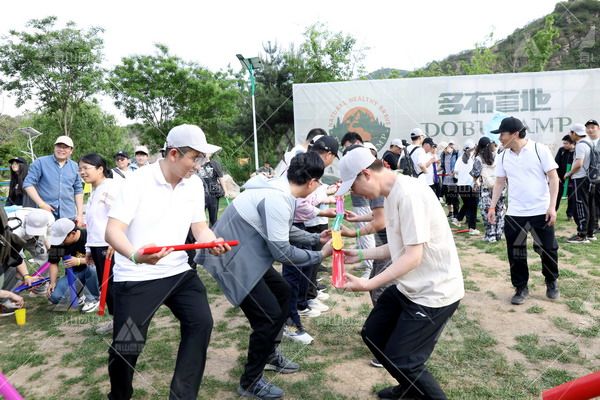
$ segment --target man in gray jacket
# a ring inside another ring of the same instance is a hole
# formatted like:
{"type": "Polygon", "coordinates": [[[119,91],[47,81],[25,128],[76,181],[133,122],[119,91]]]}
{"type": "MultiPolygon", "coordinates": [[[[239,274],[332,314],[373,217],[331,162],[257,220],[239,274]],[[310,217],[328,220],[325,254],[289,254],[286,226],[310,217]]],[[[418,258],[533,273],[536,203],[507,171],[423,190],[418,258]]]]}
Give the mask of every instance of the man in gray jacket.
{"type": "Polygon", "coordinates": [[[226,297],[233,305],[240,306],[250,323],[252,330],[249,340],[248,356],[238,391],[241,396],[265,399],[276,399],[283,396],[283,390],[264,380],[262,376],[264,369],[287,373],[297,372],[299,366],[283,357],[276,349],[281,337],[282,328],[289,314],[290,286],[272,266],[274,261],[300,266],[319,264],[323,258],[331,254],[331,249],[328,244],[320,251],[305,250],[292,246],[290,242],[313,245],[328,240],[328,234],[311,234],[292,226],[296,198],[306,197],[320,185],[319,180],[324,172],[324,163],[316,152],[297,154],[291,161],[286,177],[269,180],[261,175],[255,176],[244,185],[245,191],[240,194],[224,212],[221,218],[213,228],[217,236],[229,239],[240,239],[240,244],[222,257],[211,256],[205,252],[198,255],[195,262],[204,266],[218,282],[226,297]]]}

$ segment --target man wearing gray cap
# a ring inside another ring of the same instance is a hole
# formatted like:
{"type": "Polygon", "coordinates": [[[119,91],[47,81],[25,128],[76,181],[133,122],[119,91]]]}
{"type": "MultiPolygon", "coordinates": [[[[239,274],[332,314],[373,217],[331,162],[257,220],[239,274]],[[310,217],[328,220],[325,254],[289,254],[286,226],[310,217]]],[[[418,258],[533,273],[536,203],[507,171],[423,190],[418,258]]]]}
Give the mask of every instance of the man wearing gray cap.
{"type": "MultiPolygon", "coordinates": [[[[196,272],[189,266],[187,252],[176,252],[166,247],[156,254],[143,254],[143,248],[153,245],[175,245],[184,243],[190,228],[197,242],[209,242],[218,240],[208,226],[204,210],[204,193],[203,184],[196,174],[198,167],[204,162],[207,153],[216,153],[221,147],[208,144],[204,132],[196,125],[180,125],[170,129],[164,158],[139,170],[127,178],[128,184],[124,185],[110,211],[106,232],[106,242],[115,249],[114,284],[114,319],[113,342],[110,348],[108,365],[111,387],[109,398],[115,400],[130,399],[133,393],[132,380],[138,358],[144,346],[151,319],[162,304],[166,305],[180,322],[181,339],[168,399],[196,399],[206,363],[206,354],[213,323],[205,289],[196,272]]],[[[210,251],[215,256],[231,249],[227,245],[220,245],[210,251]]]]}

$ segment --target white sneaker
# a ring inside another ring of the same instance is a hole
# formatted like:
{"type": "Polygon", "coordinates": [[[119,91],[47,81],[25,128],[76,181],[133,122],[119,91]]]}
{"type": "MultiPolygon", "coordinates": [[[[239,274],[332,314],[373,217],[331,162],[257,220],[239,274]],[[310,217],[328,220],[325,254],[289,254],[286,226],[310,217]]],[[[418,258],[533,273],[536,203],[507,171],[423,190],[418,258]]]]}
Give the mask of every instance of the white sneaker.
{"type": "Polygon", "coordinates": [[[84,295],[81,295],[78,299],[78,305],[80,306],[84,306],[86,303],[86,299],[84,295]]]}
{"type": "Polygon", "coordinates": [[[318,291],[318,294],[316,298],[317,299],[321,301],[322,301],[326,300],[330,298],[330,295],[327,293],[323,291],[318,291]]]}
{"type": "Polygon", "coordinates": [[[484,239],[484,241],[486,241],[490,243],[495,243],[497,241],[496,238],[492,238],[488,239],[484,239]]]}
{"type": "Polygon", "coordinates": [[[298,310],[298,314],[301,316],[306,317],[317,317],[321,315],[321,312],[317,310],[312,309],[309,307],[305,308],[307,309],[302,310],[298,310]]]}
{"type": "Polygon", "coordinates": [[[99,325],[95,331],[95,333],[101,335],[108,334],[113,332],[113,321],[111,318],[111,320],[105,323],[106,324],[99,325]]]}
{"type": "Polygon", "coordinates": [[[462,225],[458,220],[457,218],[453,217],[450,221],[451,223],[457,227],[461,227],[462,225]]]}
{"type": "Polygon", "coordinates": [[[314,338],[305,331],[303,330],[299,330],[287,329],[287,327],[284,331],[283,335],[293,340],[301,343],[307,345],[311,344],[314,340],[314,338]]]}
{"type": "Polygon", "coordinates": [[[91,300],[93,301],[86,302],[83,306],[81,310],[81,312],[86,313],[91,313],[97,311],[99,307],[99,301],[97,300],[91,300]]]}
{"type": "Polygon", "coordinates": [[[308,300],[308,305],[310,309],[316,310],[322,313],[327,312],[330,308],[326,305],[317,299],[312,299],[308,300]]]}
{"type": "Polygon", "coordinates": [[[479,235],[480,233],[480,231],[476,229],[469,229],[469,230],[468,234],[471,235],[479,235]]]}

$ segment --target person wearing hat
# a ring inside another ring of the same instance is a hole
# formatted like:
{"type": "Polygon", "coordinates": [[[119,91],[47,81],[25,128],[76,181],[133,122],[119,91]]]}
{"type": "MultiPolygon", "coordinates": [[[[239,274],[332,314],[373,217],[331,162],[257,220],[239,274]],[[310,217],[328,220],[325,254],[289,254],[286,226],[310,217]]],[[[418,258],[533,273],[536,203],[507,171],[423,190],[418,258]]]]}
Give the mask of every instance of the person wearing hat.
{"type": "Polygon", "coordinates": [[[213,227],[217,220],[220,198],[225,197],[229,197],[225,189],[225,185],[223,183],[223,178],[224,174],[222,165],[216,160],[212,158],[212,154],[206,154],[206,158],[204,162],[200,167],[198,171],[198,176],[203,180],[205,195],[205,208],[208,212],[209,220],[209,227],[213,227]]]}
{"type": "Polygon", "coordinates": [[[483,240],[492,243],[501,240],[504,227],[505,203],[505,194],[501,195],[496,204],[496,212],[495,223],[491,224],[487,219],[488,210],[493,194],[493,188],[496,180],[495,169],[496,165],[495,160],[497,152],[497,145],[488,137],[481,137],[475,150],[474,155],[473,167],[470,173],[475,181],[475,188],[479,188],[479,206],[485,228],[485,232],[483,240]]]}
{"type": "Polygon", "coordinates": [[[451,139],[445,147],[440,145],[441,150],[440,159],[440,168],[442,175],[442,194],[448,209],[448,218],[455,224],[459,223],[457,218],[460,204],[456,183],[455,172],[455,166],[458,159],[458,152],[454,147],[454,141],[451,139]]]}
{"type": "Polygon", "coordinates": [[[62,258],[64,266],[71,269],[77,279],[85,288],[84,293],[77,293],[83,297],[82,312],[89,313],[98,310],[99,287],[95,267],[86,263],[86,253],[87,231],[77,227],[71,219],[62,218],[55,221],[49,230],[48,241],[50,245],[48,256],[50,281],[47,290],[47,296],[51,303],[57,304],[69,298],[69,284],[66,274],[58,280],[58,264],[62,258]]]}
{"type": "Polygon", "coordinates": [[[310,234],[292,226],[296,199],[307,197],[320,185],[319,181],[324,171],[324,162],[316,152],[310,151],[296,155],[291,159],[285,177],[269,179],[257,174],[244,184],[245,189],[225,210],[221,219],[227,223],[216,223],[215,232],[225,237],[240,237],[240,242],[235,250],[220,257],[208,256],[205,251],[200,251],[195,259],[215,278],[228,300],[235,306],[239,306],[248,320],[251,328],[247,357],[237,391],[240,396],[262,399],[278,399],[284,395],[284,391],[264,378],[264,370],[273,370],[280,373],[292,373],[298,371],[299,366],[281,355],[277,349],[283,327],[289,315],[289,305],[291,293],[289,284],[273,266],[273,262],[290,263],[298,268],[318,264],[331,253],[331,246],[326,246],[320,251],[301,249],[291,243],[298,242],[314,245],[327,240],[330,235],[310,234]]]}
{"type": "Polygon", "coordinates": [[[148,160],[149,156],[149,152],[148,148],[144,145],[137,145],[134,150],[135,161],[130,165],[131,169],[135,171],[136,170],[149,164],[148,160]]]}
{"type": "Polygon", "coordinates": [[[570,178],[573,186],[575,209],[574,217],[577,228],[577,233],[566,241],[572,243],[589,243],[590,240],[595,240],[593,219],[594,197],[593,193],[595,190],[589,181],[587,174],[590,165],[591,155],[591,150],[595,144],[593,140],[587,136],[586,127],[581,124],[573,124],[570,128],[570,137],[575,143],[575,152],[574,161],[571,170],[564,174],[565,178],[570,178]]]}
{"type": "Polygon", "coordinates": [[[43,265],[48,260],[48,250],[46,240],[50,228],[55,220],[52,214],[48,211],[40,209],[28,207],[24,207],[7,214],[9,219],[8,224],[14,234],[24,241],[23,248],[27,250],[33,258],[35,264],[39,266],[43,265]]]}
{"type": "Polygon", "coordinates": [[[383,162],[374,158],[368,150],[360,148],[349,152],[340,160],[339,167],[342,183],[337,194],[341,195],[350,190],[371,199],[384,195],[384,206],[388,244],[373,249],[345,251],[346,263],[354,263],[364,258],[377,259],[391,258],[392,264],[382,272],[370,279],[359,278],[347,273],[346,291],[369,291],[393,283],[381,295],[365,322],[361,333],[363,341],[388,372],[397,380],[399,385],[383,389],[378,393],[379,397],[389,399],[412,398],[445,399],[446,395],[425,365],[434,349],[437,340],[447,322],[457,308],[464,295],[463,278],[458,254],[444,210],[435,195],[424,182],[404,175],[398,175],[383,166],[383,162]]]}
{"type": "Polygon", "coordinates": [[[78,171],[78,165],[70,159],[74,146],[72,139],[67,136],[60,136],[55,140],[54,149],[54,154],[38,158],[32,163],[28,174],[23,183],[25,191],[34,203],[40,208],[52,212],[55,219],[64,218],[73,219],[77,221],[78,226],[82,226],[84,222],[83,217],[83,186],[78,171]]]}
{"type": "Polygon", "coordinates": [[[556,299],[560,296],[557,281],[559,275],[558,260],[558,244],[555,237],[554,227],[556,220],[555,203],[558,191],[559,179],[556,171],[557,165],[549,149],[544,145],[537,143],[526,137],[526,128],[518,118],[508,117],[502,120],[499,128],[490,132],[498,135],[504,150],[496,160],[496,180],[493,190],[492,200],[488,210],[487,219],[492,224],[496,223],[496,206],[508,181],[508,207],[505,218],[504,231],[510,268],[511,282],[515,289],[515,293],[511,300],[512,304],[519,305],[524,303],[529,294],[528,287],[529,274],[527,256],[527,233],[533,230],[534,249],[541,257],[542,271],[546,284],[546,296],[551,299],[556,299]]]}
{"type": "Polygon", "coordinates": [[[400,161],[404,147],[401,139],[397,138],[391,141],[389,150],[388,150],[383,154],[382,159],[387,165],[391,169],[396,171],[399,167],[400,161]]]}
{"type": "Polygon", "coordinates": [[[406,147],[406,153],[408,157],[412,160],[414,168],[414,176],[418,178],[425,173],[428,166],[426,164],[424,167],[421,165],[422,161],[426,159],[426,154],[422,147],[423,140],[425,139],[425,135],[420,128],[415,128],[410,132],[410,136],[412,144],[406,147]]]}
{"type": "MultiPolygon", "coordinates": [[[[197,242],[208,242],[219,240],[207,225],[204,209],[204,185],[195,173],[208,155],[219,151],[220,147],[207,143],[206,136],[199,126],[183,124],[173,128],[168,132],[165,158],[142,168],[127,178],[127,185],[123,185],[109,212],[105,236],[106,241],[115,251],[113,275],[113,341],[109,351],[108,367],[111,386],[109,398],[116,400],[130,399],[133,393],[132,381],[137,361],[145,342],[149,325],[155,313],[162,304],[166,305],[180,322],[181,339],[170,390],[170,398],[193,399],[197,397],[206,361],[206,354],[213,322],[205,288],[197,274],[188,263],[188,256],[185,251],[174,252],[166,247],[156,254],[143,254],[143,248],[152,245],[175,245],[184,243],[190,227],[197,242]]],[[[218,255],[231,249],[224,243],[210,250],[212,254],[218,255]]],[[[244,241],[243,237],[227,237],[244,241]]]]}
{"type": "Polygon", "coordinates": [[[11,173],[9,187],[9,192],[6,201],[6,206],[18,205],[26,207],[33,204],[23,189],[23,182],[28,173],[28,164],[24,159],[20,157],[9,159],[9,165],[11,173]]]}
{"type": "Polygon", "coordinates": [[[439,160],[437,156],[437,146],[432,138],[429,137],[424,139],[422,143],[422,147],[425,153],[422,160],[421,159],[421,164],[426,166],[425,171],[423,175],[427,184],[434,192],[439,199],[439,178],[438,174],[439,164],[439,160]]]}
{"type": "Polygon", "coordinates": [[[130,159],[127,152],[121,150],[114,154],[115,165],[117,166],[111,169],[112,173],[113,171],[112,178],[116,180],[126,179],[135,169],[130,166],[130,159]]]}

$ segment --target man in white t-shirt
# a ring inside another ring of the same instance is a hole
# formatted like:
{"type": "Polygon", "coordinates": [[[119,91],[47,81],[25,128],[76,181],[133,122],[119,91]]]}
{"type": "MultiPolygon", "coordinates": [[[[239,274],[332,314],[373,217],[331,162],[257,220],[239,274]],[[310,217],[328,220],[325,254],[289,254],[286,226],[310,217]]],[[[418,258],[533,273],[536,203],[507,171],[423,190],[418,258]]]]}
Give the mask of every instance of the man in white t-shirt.
{"type": "MultiPolygon", "coordinates": [[[[422,147],[422,144],[425,138],[425,134],[423,132],[420,128],[415,128],[411,131],[410,136],[412,144],[406,147],[406,154],[410,157],[413,163],[414,169],[416,176],[425,181],[425,176],[422,175],[426,172],[422,167],[423,162],[426,155],[422,147]]],[[[427,167],[425,165],[425,170],[427,167]]]]}
{"type": "Polygon", "coordinates": [[[508,209],[506,213],[504,230],[507,243],[507,250],[510,267],[511,281],[516,291],[511,300],[512,304],[518,305],[523,304],[528,296],[528,284],[529,274],[527,258],[527,233],[531,230],[534,241],[534,250],[541,256],[542,270],[547,287],[546,296],[551,299],[556,299],[560,296],[557,281],[559,275],[558,262],[558,244],[555,237],[554,226],[556,219],[555,205],[559,184],[557,172],[558,167],[549,149],[545,146],[526,138],[526,128],[518,118],[508,117],[502,120],[499,128],[490,132],[500,135],[500,141],[505,150],[496,157],[496,181],[487,217],[491,224],[495,223],[496,205],[508,180],[508,209]]]}
{"type": "Polygon", "coordinates": [[[446,399],[445,394],[425,365],[445,324],[455,311],[464,295],[463,277],[454,240],[443,209],[436,196],[424,182],[404,175],[399,175],[388,169],[366,149],[359,148],[349,152],[340,160],[339,167],[342,183],[337,194],[342,195],[351,189],[354,193],[373,199],[379,196],[385,196],[384,211],[386,219],[388,244],[371,249],[346,251],[346,263],[354,263],[364,258],[383,259],[391,256],[392,264],[379,274],[370,279],[359,278],[348,274],[345,289],[356,291],[368,291],[395,282],[382,293],[366,321],[362,331],[363,340],[374,355],[400,384],[378,392],[379,397],[388,399],[413,398],[446,399]]]}
{"type": "Polygon", "coordinates": [[[577,233],[566,241],[569,243],[589,243],[590,240],[595,240],[593,224],[591,221],[592,217],[591,213],[592,209],[590,200],[592,200],[591,191],[591,187],[587,174],[589,168],[592,148],[594,145],[593,141],[586,135],[586,129],[583,124],[573,124],[570,128],[570,137],[575,143],[575,150],[574,161],[571,170],[565,174],[565,179],[570,178],[573,186],[573,193],[575,204],[575,209],[574,218],[577,228],[577,233]]]}
{"type": "MultiPolygon", "coordinates": [[[[189,266],[186,251],[174,252],[166,247],[156,254],[142,254],[143,248],[154,245],[169,245],[184,244],[190,227],[197,242],[207,242],[218,240],[208,226],[204,212],[204,191],[202,182],[195,174],[208,153],[215,153],[220,147],[208,144],[202,130],[196,125],[178,125],[168,133],[165,158],[138,170],[128,178],[128,185],[124,185],[109,213],[109,219],[106,230],[106,240],[115,250],[114,285],[114,319],[113,342],[109,351],[109,373],[111,384],[110,400],[130,399],[133,392],[132,382],[137,360],[143,348],[151,319],[161,305],[169,307],[181,325],[181,339],[169,395],[170,399],[196,399],[207,359],[206,354],[213,323],[205,289],[196,272],[189,266]]],[[[230,249],[222,244],[210,252],[216,256],[230,249]]]]}
{"type": "Polygon", "coordinates": [[[432,138],[425,138],[423,141],[422,146],[424,153],[420,161],[420,165],[424,166],[425,170],[423,174],[426,184],[438,195],[436,176],[437,174],[437,168],[439,161],[435,148],[436,145],[432,138]]]}

